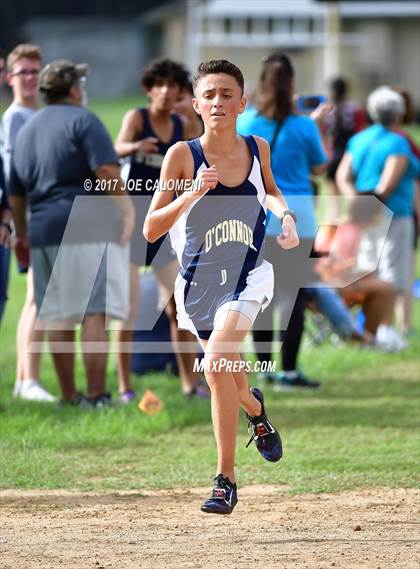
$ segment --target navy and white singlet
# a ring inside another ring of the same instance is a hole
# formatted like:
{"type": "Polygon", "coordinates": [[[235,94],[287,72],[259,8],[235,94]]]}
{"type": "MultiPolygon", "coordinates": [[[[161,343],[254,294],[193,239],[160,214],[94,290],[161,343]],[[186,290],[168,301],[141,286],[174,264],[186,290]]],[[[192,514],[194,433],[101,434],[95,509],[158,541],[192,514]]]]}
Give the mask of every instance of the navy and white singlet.
{"type": "MultiPolygon", "coordinates": [[[[252,136],[244,137],[251,156],[251,167],[247,177],[239,186],[231,187],[218,183],[215,189],[210,190],[183,213],[170,231],[171,242],[177,253],[180,264],[180,273],[175,284],[175,298],[177,306],[179,328],[188,329],[201,338],[208,339],[214,327],[214,318],[217,311],[223,304],[238,300],[251,300],[259,302],[264,309],[272,299],[274,282],[272,266],[263,259],[266,212],[266,194],[263,180],[257,143],[252,136]]],[[[199,139],[187,141],[194,160],[194,180],[202,169],[209,168],[199,139]]]]}
{"type": "Polygon", "coordinates": [[[140,151],[130,156],[122,168],[121,175],[126,184],[133,199],[136,211],[136,228],[130,244],[130,258],[132,262],[140,266],[154,264],[163,266],[176,258],[167,235],[163,236],[154,243],[150,243],[145,240],[142,232],[144,223],[152,197],[159,181],[162,163],[166,153],[172,145],[179,141],[183,140],[183,126],[180,116],[175,113],[171,115],[173,126],[173,131],[170,141],[166,143],[162,142],[154,131],[150,122],[148,110],[140,107],[137,111],[141,114],[143,121],[143,128],[140,140],[150,137],[158,139],[156,152],[146,154],[140,151]],[[133,184],[128,183],[132,180],[133,184]]]}

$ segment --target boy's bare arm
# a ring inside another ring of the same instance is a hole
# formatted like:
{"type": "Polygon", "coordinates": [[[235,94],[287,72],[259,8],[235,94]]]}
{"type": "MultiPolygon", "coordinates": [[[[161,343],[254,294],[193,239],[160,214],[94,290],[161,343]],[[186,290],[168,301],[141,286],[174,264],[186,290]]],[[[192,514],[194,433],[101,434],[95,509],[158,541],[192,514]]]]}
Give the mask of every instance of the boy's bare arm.
{"type": "Polygon", "coordinates": [[[186,143],[178,142],[170,148],[165,157],[162,165],[159,190],[155,192],[144,224],[143,233],[145,238],[150,242],[154,242],[168,232],[183,212],[193,203],[198,200],[210,190],[216,187],[218,180],[218,174],[214,166],[201,170],[193,186],[194,163],[192,155],[186,143]],[[173,199],[176,190],[172,189],[177,181],[182,181],[184,186],[177,189],[178,198],[173,199]]]}
{"type": "Polygon", "coordinates": [[[172,189],[174,181],[184,179],[185,161],[188,161],[189,154],[192,162],[192,156],[188,149],[184,143],[177,143],[169,149],[164,159],[161,170],[159,189],[155,192],[146,217],[143,229],[144,237],[150,242],[154,242],[169,231],[179,217],[191,203],[191,199],[188,195],[188,192],[184,192],[174,199],[175,189],[172,189]]]}
{"type": "Polygon", "coordinates": [[[157,151],[157,139],[153,137],[149,137],[141,140],[137,140],[143,131],[143,117],[137,109],[132,109],[126,113],[123,119],[121,127],[116,139],[114,147],[116,152],[119,157],[125,157],[141,150],[142,152],[149,153],[157,151]]]}
{"type": "MultiPolygon", "coordinates": [[[[267,199],[266,204],[268,209],[275,215],[280,218],[284,211],[288,209],[286,200],[275,182],[270,165],[270,147],[266,140],[259,137],[255,137],[258,146],[260,157],[260,163],[266,189],[267,199]]],[[[286,249],[295,247],[299,244],[299,240],[297,234],[295,222],[291,215],[285,215],[282,220],[282,224],[283,234],[277,238],[280,245],[286,249]]]]}

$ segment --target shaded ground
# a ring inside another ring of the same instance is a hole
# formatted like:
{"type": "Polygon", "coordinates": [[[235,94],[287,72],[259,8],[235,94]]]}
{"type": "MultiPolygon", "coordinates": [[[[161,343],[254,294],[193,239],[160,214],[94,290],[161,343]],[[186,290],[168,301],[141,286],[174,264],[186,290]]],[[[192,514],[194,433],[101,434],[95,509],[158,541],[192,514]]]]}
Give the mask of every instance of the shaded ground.
{"type": "Polygon", "coordinates": [[[190,568],[217,569],[221,568],[244,569],[254,568],[321,569],[332,567],[346,569],[418,569],[420,561],[419,527],[416,523],[419,498],[417,491],[381,489],[318,495],[284,496],[274,486],[251,486],[240,489],[239,504],[231,516],[225,517],[202,514],[199,509],[203,497],[207,497],[208,489],[110,494],[81,494],[62,491],[22,491],[6,490],[0,492],[0,569],[68,569],[133,568],[173,569],[190,568]]]}

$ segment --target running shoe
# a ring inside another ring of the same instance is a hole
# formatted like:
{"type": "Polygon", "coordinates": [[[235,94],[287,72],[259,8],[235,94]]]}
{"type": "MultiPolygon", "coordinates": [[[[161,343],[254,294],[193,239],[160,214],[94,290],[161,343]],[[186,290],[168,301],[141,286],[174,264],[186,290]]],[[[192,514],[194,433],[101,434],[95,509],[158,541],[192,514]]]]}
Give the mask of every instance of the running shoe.
{"type": "Polygon", "coordinates": [[[129,390],[122,393],[120,393],[120,402],[125,405],[127,405],[133,401],[136,397],[136,392],[132,390],[129,390]]]}
{"type": "Polygon", "coordinates": [[[254,417],[246,414],[250,424],[248,426],[252,433],[251,437],[246,446],[247,448],[254,441],[259,452],[264,459],[271,462],[276,462],[280,460],[282,456],[282,445],[280,436],[278,432],[270,422],[265,411],[263,392],[259,389],[254,387],[249,390],[261,404],[261,415],[254,417]]]}
{"type": "Polygon", "coordinates": [[[232,483],[229,479],[221,474],[218,474],[215,478],[211,497],[202,504],[201,511],[208,513],[219,514],[223,515],[230,514],[233,510],[237,503],[237,487],[236,483],[232,483]]]}
{"type": "Polygon", "coordinates": [[[282,373],[278,374],[274,387],[276,389],[286,389],[301,388],[316,389],[320,387],[320,382],[308,379],[302,372],[298,372],[296,376],[292,378],[288,378],[282,373]]]}
{"type": "Polygon", "coordinates": [[[97,409],[108,408],[113,406],[111,395],[110,393],[104,393],[92,398],[85,398],[81,401],[80,406],[82,408],[92,408],[97,409]]]}

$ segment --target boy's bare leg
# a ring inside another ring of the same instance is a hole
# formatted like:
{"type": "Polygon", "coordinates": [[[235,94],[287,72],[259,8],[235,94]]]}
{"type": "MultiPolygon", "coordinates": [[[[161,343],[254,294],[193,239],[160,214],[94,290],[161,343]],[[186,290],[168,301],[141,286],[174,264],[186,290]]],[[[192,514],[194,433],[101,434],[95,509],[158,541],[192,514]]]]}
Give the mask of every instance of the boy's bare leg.
{"type": "Polygon", "coordinates": [[[26,334],[26,324],[27,320],[26,315],[26,308],[27,304],[25,299],[25,302],[21,312],[17,327],[16,342],[17,361],[16,364],[16,382],[19,383],[23,381],[24,377],[24,360],[26,341],[25,342],[26,334]]]}
{"type": "Polygon", "coordinates": [[[128,320],[119,322],[116,338],[117,358],[117,367],[119,391],[120,394],[133,390],[130,379],[131,373],[131,367],[132,349],[129,348],[133,341],[133,331],[135,320],[139,306],[139,274],[138,265],[130,264],[130,306],[128,320]]]}
{"type": "Polygon", "coordinates": [[[237,361],[240,357],[240,346],[242,341],[251,327],[251,322],[246,316],[237,311],[230,311],[226,319],[223,329],[213,331],[208,341],[199,340],[205,352],[205,376],[211,391],[212,415],[214,432],[216,440],[218,457],[217,472],[226,476],[235,483],[235,476],[234,467],[238,419],[240,400],[244,403],[251,415],[259,415],[261,408],[260,403],[250,394],[245,374],[241,375],[240,380],[236,380],[233,373],[224,371],[212,371],[213,362],[217,366],[222,359],[237,361]],[[244,394],[247,389],[249,395],[244,394]]]}
{"type": "Polygon", "coordinates": [[[40,376],[40,369],[41,353],[29,352],[29,347],[32,342],[42,342],[44,334],[43,330],[36,330],[36,309],[34,297],[32,268],[30,267],[27,274],[27,288],[24,305],[23,305],[17,329],[17,363],[16,378],[18,382],[22,382],[24,379],[39,380],[40,376]]]}
{"type": "MultiPolygon", "coordinates": [[[[244,370],[242,370],[237,372],[233,372],[233,376],[237,386],[239,395],[239,404],[249,416],[255,417],[261,414],[261,403],[254,397],[250,391],[249,386],[248,379],[246,374],[244,370]]],[[[241,357],[238,353],[233,356],[233,360],[239,362],[241,361],[241,357]]]]}
{"type": "Polygon", "coordinates": [[[175,280],[177,276],[179,267],[178,263],[176,260],[164,266],[158,267],[154,267],[155,274],[160,286],[161,291],[163,295],[165,306],[165,310],[170,323],[170,332],[179,371],[182,391],[186,394],[192,392],[197,385],[199,378],[198,372],[193,372],[193,367],[196,354],[194,348],[196,340],[192,333],[188,331],[179,329],[177,325],[175,300],[173,296],[175,280]],[[191,349],[186,349],[181,346],[190,343],[191,349]]]}
{"type": "Polygon", "coordinates": [[[27,278],[27,286],[26,313],[26,335],[25,342],[26,350],[23,356],[24,379],[40,380],[40,367],[42,350],[35,352],[28,351],[32,342],[41,344],[44,336],[44,330],[36,330],[37,318],[33,284],[33,273],[31,268],[29,268],[27,278]]]}
{"type": "MultiPolygon", "coordinates": [[[[227,477],[234,483],[236,479],[234,470],[237,430],[239,411],[239,393],[235,382],[232,373],[216,373],[206,370],[205,377],[210,389],[211,395],[211,409],[214,434],[216,440],[217,452],[217,467],[216,474],[220,473],[227,477]]],[[[210,341],[200,339],[200,343],[205,353],[205,358],[206,364],[211,368],[212,362],[229,355],[225,354],[209,353],[208,348],[210,341]]]]}

